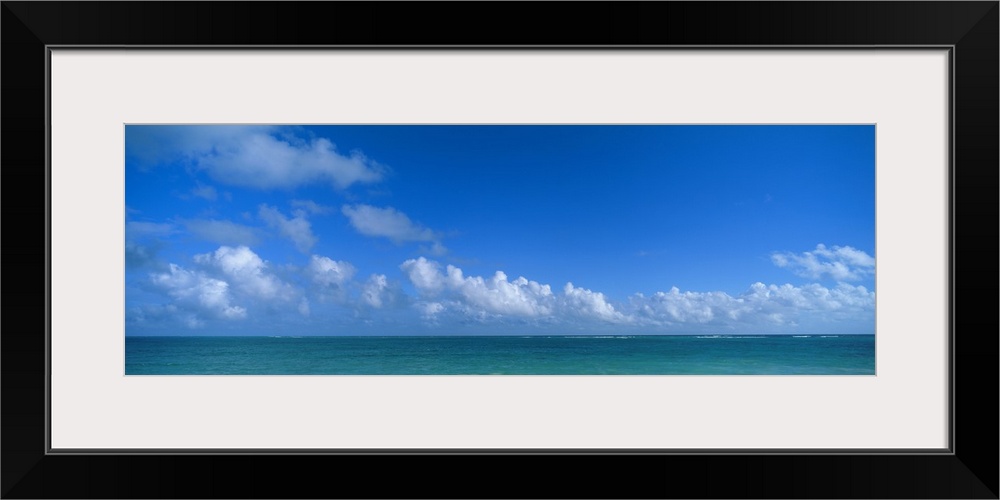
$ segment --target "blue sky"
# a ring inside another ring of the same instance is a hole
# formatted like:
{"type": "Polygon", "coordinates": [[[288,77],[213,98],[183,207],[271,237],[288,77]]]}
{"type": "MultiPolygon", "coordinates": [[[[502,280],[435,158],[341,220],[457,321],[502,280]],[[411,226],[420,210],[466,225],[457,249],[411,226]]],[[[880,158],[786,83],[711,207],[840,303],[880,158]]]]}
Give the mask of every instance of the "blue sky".
{"type": "Polygon", "coordinates": [[[125,179],[126,335],[458,335],[499,334],[874,333],[875,126],[662,126],[628,125],[442,126],[162,126],[126,125],[125,179]]]}

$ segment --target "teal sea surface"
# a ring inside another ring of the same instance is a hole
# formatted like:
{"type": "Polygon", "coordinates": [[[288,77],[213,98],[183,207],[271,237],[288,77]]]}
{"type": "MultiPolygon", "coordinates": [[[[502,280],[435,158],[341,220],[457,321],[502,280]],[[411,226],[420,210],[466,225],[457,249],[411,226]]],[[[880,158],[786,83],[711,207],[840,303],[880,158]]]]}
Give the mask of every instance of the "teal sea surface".
{"type": "Polygon", "coordinates": [[[875,375],[875,335],[709,335],[675,336],[607,336],[365,337],[212,337],[208,336],[168,337],[125,336],[125,375],[875,375]]]}

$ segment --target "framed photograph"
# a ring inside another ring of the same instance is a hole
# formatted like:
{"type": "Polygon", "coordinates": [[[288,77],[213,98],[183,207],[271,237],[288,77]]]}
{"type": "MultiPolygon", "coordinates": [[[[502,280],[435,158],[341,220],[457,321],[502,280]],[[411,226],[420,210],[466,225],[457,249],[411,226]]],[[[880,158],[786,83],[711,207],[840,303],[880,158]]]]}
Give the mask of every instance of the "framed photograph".
{"type": "MultiPolygon", "coordinates": [[[[4,337],[4,497],[300,497],[323,483],[279,479],[308,462],[356,478],[364,468],[415,478],[445,467],[488,487],[472,496],[895,497],[997,498],[996,427],[996,399],[995,315],[956,302],[996,283],[976,256],[995,262],[996,248],[995,228],[998,152],[997,2],[580,4],[571,10],[585,23],[568,27],[542,14],[515,37],[505,29],[532,9],[512,3],[473,30],[440,19],[484,14],[491,4],[115,3],[4,2],[4,160],[10,185],[36,185],[45,201],[8,196],[8,213],[39,238],[8,237],[8,262],[37,254],[46,278],[6,304],[38,328],[10,327],[4,337]],[[561,463],[595,479],[574,490],[542,473],[561,463]],[[523,469],[542,491],[496,481],[523,469]],[[372,21],[332,31],[320,19],[372,21]],[[278,472],[241,485],[246,469],[278,472]],[[610,21],[614,28],[606,37],[586,28],[610,21]],[[622,487],[619,477],[640,470],[644,478],[622,487]],[[690,19],[714,20],[694,32],[690,19]]],[[[470,496],[447,483],[344,481],[326,496],[470,496]]]]}

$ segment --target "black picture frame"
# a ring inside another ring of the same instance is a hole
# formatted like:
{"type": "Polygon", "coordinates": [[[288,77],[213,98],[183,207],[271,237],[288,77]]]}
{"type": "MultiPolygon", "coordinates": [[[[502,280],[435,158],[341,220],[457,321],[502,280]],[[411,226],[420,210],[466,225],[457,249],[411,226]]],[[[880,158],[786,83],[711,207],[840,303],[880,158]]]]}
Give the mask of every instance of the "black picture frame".
{"type": "Polygon", "coordinates": [[[994,307],[975,307],[978,297],[995,304],[998,202],[998,94],[999,2],[714,2],[516,3],[128,2],[3,2],[0,12],[2,84],[2,150],[5,241],[1,249],[8,270],[0,351],[2,414],[2,497],[7,498],[236,498],[372,497],[787,498],[998,498],[998,321],[994,307]],[[102,454],[56,455],[47,453],[46,416],[48,239],[47,208],[47,46],[118,46],[458,46],[739,46],[950,47],[953,73],[951,259],[952,449],[945,454],[559,454],[519,453],[310,455],[288,454],[102,454]],[[371,471],[383,481],[361,481],[371,471]]]}

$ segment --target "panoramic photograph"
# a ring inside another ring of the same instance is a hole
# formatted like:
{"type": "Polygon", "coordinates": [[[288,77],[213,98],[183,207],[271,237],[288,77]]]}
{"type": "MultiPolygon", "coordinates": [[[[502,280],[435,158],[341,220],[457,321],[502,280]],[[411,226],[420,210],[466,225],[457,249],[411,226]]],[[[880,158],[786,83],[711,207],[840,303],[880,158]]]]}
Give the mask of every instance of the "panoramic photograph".
{"type": "Polygon", "coordinates": [[[875,125],[125,125],[124,309],[124,375],[874,375],[876,370],[875,292],[875,125]]]}

